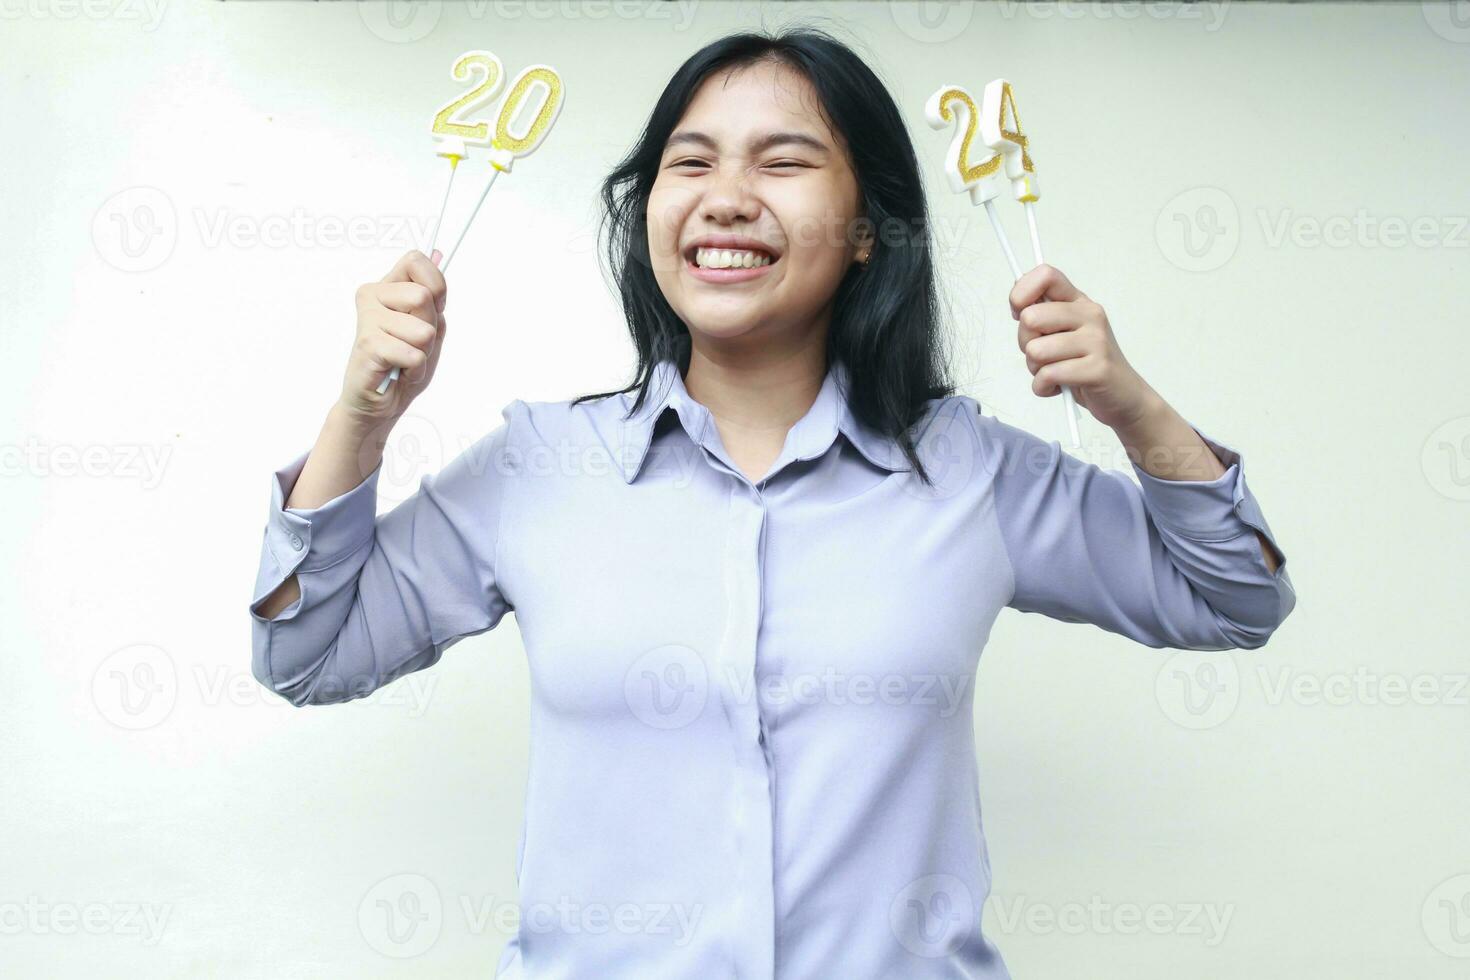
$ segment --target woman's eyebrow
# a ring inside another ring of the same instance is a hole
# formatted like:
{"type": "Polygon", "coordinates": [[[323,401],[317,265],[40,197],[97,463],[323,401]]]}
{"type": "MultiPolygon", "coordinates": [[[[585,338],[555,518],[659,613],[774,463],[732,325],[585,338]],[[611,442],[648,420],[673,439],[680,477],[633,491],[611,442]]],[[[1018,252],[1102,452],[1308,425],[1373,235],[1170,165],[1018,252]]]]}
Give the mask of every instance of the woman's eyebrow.
{"type": "MultiPolygon", "coordinates": [[[[758,154],[775,146],[788,144],[802,146],[820,152],[830,152],[829,146],[818,138],[805,133],[793,131],[768,133],[752,140],[748,147],[750,154],[758,154]]],[[[712,150],[718,150],[718,143],[707,134],[699,131],[681,130],[672,134],[666,142],[666,150],[680,144],[696,144],[712,150]]]]}

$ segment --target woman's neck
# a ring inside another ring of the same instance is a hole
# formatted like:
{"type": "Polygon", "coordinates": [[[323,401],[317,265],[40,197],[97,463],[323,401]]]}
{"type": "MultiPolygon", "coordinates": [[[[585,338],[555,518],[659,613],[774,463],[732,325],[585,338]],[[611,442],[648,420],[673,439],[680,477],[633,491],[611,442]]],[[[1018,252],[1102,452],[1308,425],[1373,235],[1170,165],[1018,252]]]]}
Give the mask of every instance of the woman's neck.
{"type": "Polygon", "coordinates": [[[828,371],[824,336],[821,343],[774,355],[767,351],[754,355],[733,356],[692,349],[683,384],[691,397],[709,410],[727,454],[753,482],[765,474],[782,450],[789,429],[807,413],[815,401],[828,371]]]}

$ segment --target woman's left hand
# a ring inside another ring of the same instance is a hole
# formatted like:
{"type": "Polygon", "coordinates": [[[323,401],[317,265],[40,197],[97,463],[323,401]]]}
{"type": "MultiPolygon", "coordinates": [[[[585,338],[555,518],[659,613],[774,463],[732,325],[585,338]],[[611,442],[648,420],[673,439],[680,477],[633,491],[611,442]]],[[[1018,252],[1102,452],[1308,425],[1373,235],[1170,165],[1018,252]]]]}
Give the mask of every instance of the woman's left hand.
{"type": "Polygon", "coordinates": [[[1060,385],[1070,385],[1075,401],[1087,408],[1096,419],[1114,429],[1134,423],[1159,402],[1159,396],[1129,364],[1116,341],[1105,310],[1080,291],[1057,268],[1043,264],[1022,275],[1009,294],[1012,314],[1019,322],[1018,342],[1033,377],[1032,389],[1038,396],[1049,397],[1060,394],[1060,385]]]}

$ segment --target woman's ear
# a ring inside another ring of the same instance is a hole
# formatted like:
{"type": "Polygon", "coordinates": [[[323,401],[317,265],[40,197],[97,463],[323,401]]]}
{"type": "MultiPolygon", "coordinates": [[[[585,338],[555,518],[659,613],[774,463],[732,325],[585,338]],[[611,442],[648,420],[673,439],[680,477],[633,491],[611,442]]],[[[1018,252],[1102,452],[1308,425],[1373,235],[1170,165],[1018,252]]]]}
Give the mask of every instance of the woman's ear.
{"type": "Polygon", "coordinates": [[[859,222],[857,232],[855,236],[855,243],[856,249],[855,260],[859,266],[866,266],[870,260],[874,246],[874,237],[872,232],[871,223],[864,219],[859,222]]]}

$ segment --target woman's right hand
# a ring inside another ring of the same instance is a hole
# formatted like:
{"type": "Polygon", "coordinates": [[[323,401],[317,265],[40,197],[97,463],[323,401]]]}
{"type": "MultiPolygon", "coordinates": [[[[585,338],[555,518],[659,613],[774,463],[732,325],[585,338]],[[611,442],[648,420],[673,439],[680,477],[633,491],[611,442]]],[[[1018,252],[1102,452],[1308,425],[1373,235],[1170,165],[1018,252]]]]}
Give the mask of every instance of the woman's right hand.
{"type": "Polygon", "coordinates": [[[405,254],[379,282],[365,284],[356,291],[356,334],[345,375],[340,405],[352,419],[374,424],[396,421],[432,379],[448,327],[443,314],[447,295],[446,282],[438,267],[440,252],[435,249],[432,260],[416,249],[405,254]],[[379,394],[377,388],[394,366],[400,368],[400,377],[379,394]]]}

